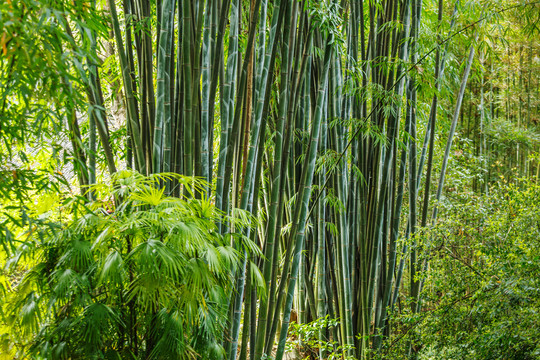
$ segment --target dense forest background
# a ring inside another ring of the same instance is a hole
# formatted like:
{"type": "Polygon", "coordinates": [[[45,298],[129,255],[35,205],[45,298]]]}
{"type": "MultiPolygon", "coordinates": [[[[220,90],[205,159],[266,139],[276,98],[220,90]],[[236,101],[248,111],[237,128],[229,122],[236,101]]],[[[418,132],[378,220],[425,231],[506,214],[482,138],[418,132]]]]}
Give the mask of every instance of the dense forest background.
{"type": "Polygon", "coordinates": [[[540,359],[540,184],[540,108],[539,2],[522,0],[324,0],[122,0],[20,0],[0,2],[0,359],[15,359],[387,359],[540,359]]]}

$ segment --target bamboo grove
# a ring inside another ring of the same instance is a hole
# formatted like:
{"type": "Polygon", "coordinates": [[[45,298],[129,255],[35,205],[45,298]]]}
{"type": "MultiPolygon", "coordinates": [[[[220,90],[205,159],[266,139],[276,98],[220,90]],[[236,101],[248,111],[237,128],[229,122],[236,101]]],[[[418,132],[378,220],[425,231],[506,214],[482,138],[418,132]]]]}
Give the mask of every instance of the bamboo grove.
{"type": "MultiPolygon", "coordinates": [[[[283,359],[290,325],[294,321],[305,323],[327,316],[339,319],[338,327],[319,330],[319,338],[338,340],[349,357],[361,359],[384,354],[383,342],[390,334],[389,317],[401,300],[414,312],[422,311],[423,272],[429,268],[429,258],[417,244],[417,235],[436,223],[439,203],[444,193],[445,178],[471,70],[485,36],[484,23],[505,8],[489,3],[406,0],[367,1],[205,0],[109,0],[100,4],[77,2],[73,5],[48,4],[48,20],[61,29],[63,49],[75,52],[61,81],[63,88],[81,86],[84,108],[66,100],[64,104],[75,172],[83,193],[91,200],[94,194],[84,189],[96,181],[96,160],[104,159],[109,176],[126,166],[144,174],[173,173],[205,179],[207,188],[189,192],[173,177],[163,181],[168,196],[186,195],[209,199],[220,211],[234,218],[238,208],[253,215],[253,226],[239,231],[261,247],[262,257],[252,253],[234,272],[234,290],[228,294],[226,327],[220,339],[227,359],[283,359]],[[121,109],[120,124],[124,137],[112,139],[110,101],[117,101],[121,109]],[[116,78],[105,70],[99,55],[105,51],[118,70],[116,78]],[[466,52],[450,54],[454,40],[467,43],[466,52]],[[262,274],[265,286],[257,286],[251,273],[255,265],[262,274]],[[111,26],[105,29],[88,20],[104,17],[111,26]],[[445,138],[444,156],[436,156],[437,140],[445,138]],[[112,91],[119,100],[104,97],[112,91]],[[450,65],[453,73],[449,80],[446,75],[450,65]],[[428,26],[431,40],[425,39],[428,26]]],[[[217,228],[221,234],[238,231],[233,223],[219,221],[217,228]]],[[[508,7],[535,7],[530,4],[507,3],[508,7]]],[[[319,358],[327,356],[321,348],[319,358]]]]}

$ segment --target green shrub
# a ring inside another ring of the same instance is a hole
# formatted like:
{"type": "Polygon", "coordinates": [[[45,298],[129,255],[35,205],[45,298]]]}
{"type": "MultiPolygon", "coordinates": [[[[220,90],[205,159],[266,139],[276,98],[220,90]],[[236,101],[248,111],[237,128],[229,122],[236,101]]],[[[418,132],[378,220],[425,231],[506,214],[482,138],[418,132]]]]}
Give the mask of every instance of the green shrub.
{"type": "MultiPolygon", "coordinates": [[[[121,172],[113,180],[114,186],[99,185],[92,188],[96,197],[105,201],[86,204],[82,198],[73,198],[63,204],[70,204],[67,220],[58,222],[58,231],[49,231],[41,238],[27,234],[27,245],[19,247],[9,263],[12,274],[17,271],[22,273],[19,282],[7,293],[4,320],[11,332],[10,341],[13,346],[17,339],[31,339],[18,342],[20,356],[53,359],[90,359],[95,358],[128,359],[143,358],[176,359],[201,357],[207,359],[222,357],[221,335],[225,324],[233,271],[243,256],[232,247],[230,239],[218,235],[215,224],[223,218],[209,200],[199,200],[192,196],[178,198],[164,197],[162,185],[170,179],[169,175],[146,177],[130,172],[121,172]]],[[[195,188],[200,192],[203,186],[191,178],[177,177],[188,193],[195,188]]]]}

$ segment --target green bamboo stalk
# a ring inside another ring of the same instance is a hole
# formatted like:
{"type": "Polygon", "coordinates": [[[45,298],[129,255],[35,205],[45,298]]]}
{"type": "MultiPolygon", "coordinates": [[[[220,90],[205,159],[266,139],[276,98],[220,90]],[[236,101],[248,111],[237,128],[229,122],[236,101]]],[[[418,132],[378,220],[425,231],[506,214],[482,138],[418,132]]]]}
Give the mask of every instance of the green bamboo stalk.
{"type": "MultiPolygon", "coordinates": [[[[281,6],[281,2],[279,0],[275,5],[271,22],[270,31],[268,42],[269,52],[264,51],[264,34],[259,32],[258,69],[257,74],[262,74],[256,78],[257,87],[256,85],[257,102],[255,108],[254,122],[263,116],[263,109],[266,103],[265,98],[269,98],[268,85],[269,70],[271,64],[275,58],[277,50],[277,43],[276,39],[281,28],[285,6],[281,6]]],[[[263,266],[263,276],[266,282],[266,288],[269,290],[271,286],[271,273],[273,260],[275,237],[275,231],[278,213],[278,205],[280,193],[282,171],[286,171],[286,167],[281,167],[281,169],[274,168],[272,179],[270,182],[271,194],[269,202],[267,230],[266,230],[263,266]]],[[[266,332],[267,308],[269,292],[267,296],[262,296],[260,305],[259,318],[257,325],[257,338],[255,352],[255,358],[259,359],[262,355],[263,348],[265,343],[264,340],[266,332]]],[[[281,163],[281,151],[282,147],[280,143],[282,136],[281,124],[276,132],[275,143],[274,163],[281,163]]]]}
{"type": "MultiPolygon", "coordinates": [[[[293,256],[294,249],[290,240],[287,242],[285,238],[280,248],[286,249],[284,263],[285,265],[281,271],[282,276],[278,286],[277,295],[275,292],[277,281],[272,281],[272,286],[269,293],[271,299],[268,305],[268,317],[270,324],[270,332],[267,332],[265,353],[271,352],[274,338],[279,326],[279,317],[283,299],[286,293],[287,281],[290,278],[285,274],[289,274],[289,265],[293,256]]],[[[311,37],[312,31],[308,37],[304,40],[303,53],[301,57],[302,62],[294,62],[297,67],[300,63],[300,70],[295,72],[295,77],[291,82],[292,86],[290,91],[293,95],[293,102],[289,101],[288,108],[288,118],[293,119],[297,118],[297,110],[302,92],[301,82],[305,73],[307,62],[308,54],[311,48],[311,37]]],[[[285,137],[283,147],[282,161],[281,165],[282,169],[291,168],[284,174],[289,175],[288,180],[285,176],[281,178],[284,188],[288,193],[290,198],[294,192],[294,186],[298,197],[298,190],[301,186],[299,182],[298,187],[291,181],[290,176],[293,172],[294,165],[289,157],[289,155],[294,128],[292,128],[288,122],[285,125],[285,137]]],[[[272,279],[276,279],[278,272],[278,246],[275,246],[273,256],[272,279]]],[[[291,223],[294,218],[293,214],[288,213],[291,223]]],[[[298,202],[295,202],[295,211],[298,211],[298,202]]],[[[281,224],[281,218],[278,218],[277,224],[281,224]]],[[[274,234],[279,235],[277,227],[274,234]]],[[[310,294],[309,297],[313,300],[314,296],[310,294]]],[[[292,61],[291,54],[288,58],[292,61]]],[[[280,211],[277,216],[282,216],[280,211]]],[[[293,48],[289,46],[289,51],[293,48]]],[[[300,58],[297,54],[296,58],[300,58]]],[[[278,201],[282,201],[281,197],[278,201]]],[[[300,51],[300,46],[297,51],[300,51]]]]}
{"type": "MultiPolygon", "coordinates": [[[[485,109],[485,79],[484,72],[482,69],[480,81],[481,82],[480,91],[480,131],[480,147],[479,156],[482,162],[484,169],[487,169],[488,164],[487,160],[488,156],[487,151],[487,145],[485,133],[486,114],[485,109]]],[[[483,187],[482,191],[487,194],[488,188],[488,183],[486,175],[484,173],[483,180],[483,187]]],[[[485,61],[483,50],[480,55],[480,62],[482,65],[485,61]]],[[[525,173],[528,175],[528,172],[525,173]]]]}
{"type": "MultiPolygon", "coordinates": [[[[206,5],[204,19],[203,41],[202,48],[202,67],[201,69],[202,77],[201,81],[202,85],[202,92],[201,127],[201,137],[202,171],[201,176],[206,180],[208,184],[211,184],[212,175],[213,151],[210,140],[210,133],[212,130],[212,114],[209,114],[210,104],[210,83],[212,70],[211,65],[212,52],[211,39],[211,25],[213,4],[213,0],[207,0],[206,5]]],[[[207,189],[207,196],[210,197],[210,189],[207,189]]]]}
{"type": "MultiPolygon", "coordinates": [[[[263,131],[266,123],[261,125],[261,118],[257,118],[253,123],[250,136],[249,152],[245,169],[245,175],[240,204],[240,209],[246,210],[250,211],[250,202],[256,194],[252,192],[255,187],[256,178],[255,177],[258,171],[256,167],[257,163],[259,143],[263,141],[261,137],[261,127],[263,131]]],[[[244,283],[245,279],[241,275],[237,285],[237,296],[235,302],[235,314],[232,326],[232,342],[231,350],[229,354],[229,359],[234,360],[236,356],[237,347],[241,315],[241,309],[243,294],[244,283]]],[[[251,19],[250,28],[250,33],[254,33],[254,29],[257,24],[257,17],[255,16],[251,19]]],[[[254,3],[254,13],[258,12],[259,0],[254,3]]],[[[251,37],[252,42],[255,37],[251,37]]]]}
{"type": "MultiPolygon", "coordinates": [[[[88,184],[91,185],[96,183],[96,153],[97,149],[96,142],[96,133],[97,129],[96,124],[96,118],[95,114],[89,114],[89,133],[88,156],[88,184]]],[[[95,66],[96,65],[88,67],[97,73],[97,69],[95,66]]],[[[95,49],[96,44],[97,46],[95,39],[90,46],[95,49]]],[[[77,126],[74,126],[74,131],[77,132],[78,123],[76,121],[77,126]]],[[[80,139],[80,135],[75,134],[76,137],[77,135],[80,139]]],[[[89,196],[93,197],[92,192],[89,196]]]]}
{"type": "MultiPolygon", "coordinates": [[[[349,238],[347,218],[346,212],[342,210],[333,214],[337,220],[339,234],[336,240],[336,260],[338,275],[337,274],[340,304],[339,308],[340,312],[340,327],[343,344],[350,346],[354,346],[354,341],[352,325],[352,304],[349,263],[349,238]]],[[[334,57],[331,68],[333,75],[329,79],[329,115],[331,119],[339,119],[341,113],[340,102],[336,100],[343,98],[340,90],[343,85],[340,80],[340,60],[334,57]]],[[[344,161],[341,161],[336,164],[336,171],[334,175],[334,183],[338,198],[345,207],[347,196],[346,192],[348,180],[344,161]]],[[[343,160],[347,158],[343,135],[337,132],[344,132],[343,127],[338,124],[332,128],[333,143],[336,153],[344,153],[343,160]]]]}
{"type": "MultiPolygon", "coordinates": [[[[255,214],[255,208],[258,212],[259,206],[261,185],[265,185],[262,180],[263,168],[263,157],[265,145],[265,141],[259,141],[259,148],[257,154],[257,162],[255,180],[255,186],[252,198],[253,204],[250,208],[254,209],[253,213],[255,214]]],[[[251,293],[251,321],[249,330],[250,334],[250,360],[255,360],[257,327],[256,321],[257,317],[257,308],[258,304],[257,299],[257,288],[253,286],[251,293]]],[[[258,233],[254,234],[257,245],[258,244],[261,248],[260,241],[264,234],[264,226],[261,221],[258,233]]],[[[263,297],[267,295],[264,289],[261,293],[263,297]]]]}
{"type": "MultiPolygon", "coordinates": [[[[264,255],[262,267],[263,269],[263,276],[266,282],[267,293],[260,300],[260,307],[259,316],[257,324],[257,338],[254,351],[255,355],[255,359],[260,359],[262,355],[265,344],[265,339],[268,332],[266,327],[270,306],[269,297],[273,296],[272,288],[272,270],[274,262],[276,261],[274,248],[276,244],[276,240],[279,233],[276,232],[276,226],[280,223],[279,219],[281,212],[277,209],[281,209],[282,199],[282,190],[287,167],[282,166],[278,168],[275,164],[281,164],[282,160],[282,148],[283,128],[281,123],[279,123],[275,137],[274,168],[273,175],[270,182],[271,193],[269,202],[268,217],[268,222],[266,228],[264,255]]],[[[258,65],[262,69],[261,76],[256,81],[258,84],[256,92],[258,96],[254,121],[262,117],[269,104],[270,95],[271,75],[277,51],[277,39],[282,29],[282,25],[285,15],[286,6],[282,6],[280,1],[274,6],[268,42],[269,51],[265,51],[262,46],[264,45],[263,38],[264,34],[260,33],[259,38],[259,64],[264,63],[264,65],[258,65]]]]}
{"type": "MultiPolygon", "coordinates": [[[[304,324],[309,322],[317,316],[317,300],[312,280],[315,274],[315,262],[317,251],[316,231],[315,226],[310,236],[307,236],[305,250],[301,255],[299,272],[298,301],[298,319],[299,323],[304,324]]],[[[299,85],[300,95],[298,99],[298,109],[295,117],[294,109],[290,109],[290,114],[294,117],[296,129],[308,130],[309,120],[309,102],[306,103],[306,98],[309,98],[309,90],[306,86],[311,77],[306,76],[299,85]]],[[[298,54],[305,40],[307,28],[306,21],[308,17],[306,12],[301,12],[301,16],[298,28],[298,33],[294,48],[293,58],[295,58],[294,53],[298,54]]],[[[318,221],[316,212],[308,215],[309,221],[313,224],[317,224],[318,221]]],[[[294,166],[294,174],[300,173],[300,163],[295,164],[291,161],[291,166],[294,166]]],[[[298,68],[296,65],[292,77],[297,78],[298,68]]],[[[300,338],[301,344],[304,339],[300,338]]],[[[294,155],[291,160],[295,159],[294,155]]],[[[294,63],[298,64],[298,61],[294,63]]],[[[295,154],[299,152],[295,151],[295,154]]]]}
{"type": "MultiPolygon", "coordinates": [[[[434,226],[436,222],[438,213],[438,204],[442,196],[442,192],[447,168],[450,155],[450,152],[461,107],[465,90],[472,65],[474,58],[475,50],[475,46],[471,45],[467,62],[461,82],[460,89],[457,97],[450,130],[447,139],[443,161],[441,168],[437,190],[436,196],[436,200],[431,219],[432,226],[434,226]]],[[[426,262],[424,266],[428,265],[426,260],[426,262]]]]}
{"type": "Polygon", "coordinates": [[[247,276],[245,288],[246,295],[244,316],[242,324],[243,331],[242,332],[241,349],[238,358],[240,360],[246,360],[248,351],[248,341],[250,334],[248,330],[252,322],[251,315],[252,317],[252,312],[248,310],[251,308],[251,303],[254,299],[249,295],[252,289],[251,276],[247,276]]]}
{"type": "MultiPolygon", "coordinates": [[[[419,288],[419,281],[417,277],[418,270],[416,242],[415,236],[417,219],[416,203],[418,191],[417,182],[416,132],[416,119],[417,103],[416,80],[414,75],[409,81],[409,89],[408,91],[409,103],[410,129],[409,133],[410,137],[409,146],[409,223],[410,233],[413,240],[410,258],[410,295],[412,299],[417,299],[419,288]]],[[[412,19],[411,36],[412,40],[411,47],[411,61],[415,64],[418,58],[416,48],[416,39],[418,35],[418,31],[420,22],[421,0],[411,0],[412,14],[412,19]]],[[[413,312],[417,305],[413,302],[412,306],[413,312]]]]}
{"type": "MultiPolygon", "coordinates": [[[[317,205],[317,223],[318,231],[317,244],[318,248],[317,253],[317,318],[324,318],[326,315],[327,292],[326,285],[327,274],[326,251],[326,243],[325,239],[326,231],[326,217],[324,201],[320,201],[317,205]]],[[[320,153],[325,153],[327,144],[327,122],[324,118],[321,123],[320,149],[320,153]]],[[[318,175],[319,191],[323,192],[320,196],[324,199],[326,196],[326,190],[320,188],[326,181],[326,168],[323,163],[318,175]]],[[[327,340],[325,336],[325,329],[319,329],[319,340],[323,341],[327,340]]],[[[325,349],[321,347],[319,350],[319,356],[322,360],[326,355],[325,349]]],[[[310,77],[306,76],[306,84],[307,92],[310,88],[310,77]]],[[[306,100],[306,106],[309,110],[309,93],[306,100]]]]}
{"type": "MultiPolygon", "coordinates": [[[[222,181],[221,185],[221,209],[224,210],[228,209],[229,205],[229,198],[228,196],[231,178],[233,158],[234,153],[235,143],[238,139],[238,135],[242,111],[242,106],[236,106],[234,109],[234,114],[230,120],[232,120],[232,126],[231,131],[227,137],[227,144],[225,147],[226,150],[224,166],[224,174],[221,180],[222,181]]],[[[247,88],[248,67],[250,64],[250,57],[246,56],[243,60],[239,79],[239,83],[236,87],[236,103],[241,104],[245,103],[247,88]]],[[[254,40],[257,30],[257,26],[259,14],[258,10],[254,12],[255,16],[250,21],[250,25],[248,30],[247,43],[245,53],[250,54],[254,46],[254,40]]],[[[261,0],[256,0],[254,6],[255,10],[259,8],[261,0]]],[[[221,231],[223,231],[224,227],[221,227],[221,231]]],[[[232,94],[231,95],[231,99],[233,99],[232,94]]]]}
{"type": "Polygon", "coordinates": [[[171,76],[170,70],[172,38],[172,28],[174,17],[174,0],[164,0],[162,4],[161,24],[160,29],[157,65],[156,92],[157,96],[156,101],[156,111],[154,132],[153,153],[153,161],[152,166],[154,173],[167,172],[171,172],[171,149],[172,145],[171,122],[171,96],[170,92],[171,76]]]}
{"type": "Polygon", "coordinates": [[[183,174],[189,176],[194,176],[194,155],[197,149],[194,149],[195,129],[193,109],[193,87],[195,87],[193,80],[192,68],[193,60],[191,56],[192,47],[194,42],[192,31],[193,25],[192,12],[192,2],[189,0],[182,0],[182,65],[183,99],[182,106],[183,112],[182,116],[183,130],[183,174]]]}
{"type": "MultiPolygon", "coordinates": [[[[134,21],[132,16],[131,1],[126,0],[123,4],[124,17],[126,22],[125,27],[126,54],[128,66],[130,73],[130,78],[132,85],[134,99],[138,99],[139,98],[137,94],[137,85],[135,67],[133,52],[133,37],[132,30],[134,21]]],[[[140,119],[139,105],[137,101],[135,101],[135,118],[140,119]]],[[[134,147],[129,144],[134,142],[130,135],[128,141],[128,145],[127,151],[132,153],[132,147],[134,147]]],[[[131,131],[128,126],[128,131],[130,134],[131,131]]],[[[131,162],[131,156],[127,158],[131,162]]]]}
{"type": "Polygon", "coordinates": [[[124,49],[122,37],[116,9],[116,3],[112,0],[108,0],[116,44],[122,72],[124,91],[126,98],[128,113],[128,121],[130,121],[131,129],[133,135],[135,156],[138,171],[145,174],[146,168],[145,158],[144,156],[140,134],[138,119],[136,117],[136,106],[132,84],[129,65],[124,49]]]}
{"type": "MultiPolygon", "coordinates": [[[[136,15],[133,13],[135,4],[133,0],[128,0],[123,2],[123,7],[125,23],[125,30],[126,52],[131,73],[132,86],[134,90],[134,93],[137,93],[137,88],[135,68],[133,52],[133,36],[132,31],[136,15]]],[[[133,142],[131,130],[129,122],[126,122],[126,132],[125,149],[126,165],[128,169],[133,169],[133,142]]],[[[141,46],[140,41],[140,34],[135,31],[135,45],[138,50],[141,46]]],[[[139,105],[136,103],[136,118],[140,120],[139,105]]],[[[139,52],[137,52],[137,56],[140,56],[139,52]]],[[[144,150],[144,140],[143,142],[143,152],[144,150]]],[[[141,135],[142,137],[142,130],[141,135]]]]}
{"type": "MultiPolygon", "coordinates": [[[[86,195],[91,200],[91,193],[87,191],[87,187],[90,183],[92,173],[89,166],[87,169],[86,158],[84,151],[83,142],[76,114],[74,107],[70,104],[67,110],[68,116],[67,122],[68,122],[69,137],[73,149],[74,161],[73,167],[79,181],[80,191],[81,195],[86,195]]],[[[94,153],[95,154],[95,123],[94,121],[94,133],[93,137],[94,153]]],[[[93,156],[94,164],[94,178],[95,176],[95,156],[93,156]]],[[[66,81],[65,86],[71,87],[70,83],[66,81]]],[[[89,148],[89,154],[93,154],[91,152],[89,148]]]]}
{"type": "MultiPolygon", "coordinates": [[[[385,148],[371,140],[365,145],[371,155],[366,161],[369,178],[366,197],[367,207],[367,223],[364,232],[367,236],[363,259],[367,259],[368,268],[363,271],[363,294],[362,335],[365,336],[371,333],[370,324],[372,320],[376,323],[381,301],[380,289],[384,280],[385,255],[387,240],[384,236],[384,219],[389,209],[389,186],[391,170],[393,142],[396,136],[397,127],[395,118],[390,117],[387,127],[385,148]],[[379,284],[379,291],[374,287],[379,284]]],[[[391,1],[379,14],[372,8],[370,19],[374,18],[376,13],[379,18],[378,22],[382,29],[375,34],[371,29],[372,58],[376,60],[372,75],[373,82],[378,84],[380,88],[389,91],[394,85],[390,86],[391,78],[380,62],[389,57],[392,33],[384,24],[392,22],[397,13],[397,3],[391,1]]],[[[385,117],[383,99],[379,99],[379,95],[374,90],[372,104],[373,122],[382,133],[385,117]]],[[[364,357],[368,348],[367,343],[362,343],[359,352],[364,357]]],[[[374,325],[373,333],[378,332],[374,325]]],[[[377,337],[373,343],[377,343],[377,337]]]]}
{"type": "Polygon", "coordinates": [[[144,159],[147,166],[147,174],[152,173],[152,157],[153,131],[155,123],[155,107],[153,77],[153,59],[152,40],[151,35],[152,31],[150,17],[149,2],[142,0],[134,0],[132,16],[134,16],[134,22],[140,25],[134,28],[134,32],[137,40],[136,44],[137,56],[139,69],[140,103],[140,112],[141,116],[140,121],[141,142],[143,147],[144,159]]]}
{"type": "MultiPolygon", "coordinates": [[[[273,226],[267,230],[267,241],[269,241],[269,247],[273,247],[272,260],[272,272],[268,279],[269,283],[267,318],[270,323],[270,331],[265,330],[265,353],[269,354],[273,345],[274,334],[277,330],[280,307],[279,295],[276,299],[276,294],[277,281],[270,281],[270,279],[277,279],[279,263],[278,254],[278,244],[280,236],[281,218],[274,213],[273,205],[277,211],[282,211],[283,197],[284,188],[289,170],[289,163],[290,159],[287,155],[289,151],[292,131],[291,126],[292,121],[286,121],[287,113],[289,102],[291,84],[289,69],[291,69],[292,59],[290,50],[292,49],[291,39],[293,39],[295,34],[294,28],[296,25],[296,8],[289,3],[285,7],[285,19],[293,20],[284,23],[283,34],[283,39],[281,49],[281,62],[286,65],[281,67],[280,76],[279,108],[277,114],[274,157],[274,180],[272,184],[272,204],[271,206],[272,218],[267,226],[273,226]]],[[[283,274],[287,274],[288,262],[286,259],[283,274]]]]}
{"type": "MultiPolygon", "coordinates": [[[[395,106],[395,111],[389,118],[388,123],[387,138],[388,146],[385,150],[381,184],[379,195],[379,206],[377,212],[378,226],[383,228],[381,239],[381,263],[377,280],[379,287],[374,315],[375,319],[373,346],[374,350],[379,348],[381,344],[381,335],[385,331],[386,309],[390,297],[395,261],[395,247],[398,234],[399,220],[403,195],[403,185],[405,173],[405,164],[401,165],[398,187],[398,198],[394,206],[394,199],[395,190],[393,177],[397,172],[395,168],[397,152],[397,145],[399,130],[398,115],[402,109],[399,102],[395,106]],[[386,242],[390,233],[389,244],[386,242]],[[387,251],[389,251],[389,258],[387,259],[387,251]]],[[[409,7],[407,6],[403,15],[405,27],[400,35],[401,39],[405,39],[409,24],[409,7]]],[[[404,87],[404,78],[398,81],[395,91],[399,98],[403,97],[404,87]]],[[[400,53],[401,59],[407,59],[408,45],[405,41],[401,46],[400,53]]],[[[403,67],[399,65],[396,71],[398,79],[403,72],[403,67]]],[[[407,152],[404,150],[402,156],[402,162],[405,158],[403,154],[407,152]]]]}
{"type": "MultiPolygon", "coordinates": [[[[375,321],[375,327],[378,332],[374,338],[373,345],[373,349],[379,349],[382,344],[380,337],[385,328],[386,312],[390,299],[396,260],[396,246],[399,234],[399,226],[401,215],[402,202],[404,193],[404,186],[406,170],[406,164],[407,150],[403,148],[401,156],[398,185],[397,183],[397,196],[392,210],[390,230],[389,255],[386,277],[383,283],[384,289],[382,295],[382,302],[375,321]]],[[[389,169],[391,160],[394,175],[396,173],[397,139],[399,132],[399,124],[397,121],[401,112],[401,104],[399,101],[395,106],[394,115],[391,116],[391,121],[393,133],[390,137],[391,141],[392,157],[388,156],[385,160],[385,168],[389,169]]],[[[400,58],[403,62],[408,58],[409,42],[403,40],[408,38],[410,27],[410,10],[409,1],[403,2],[402,17],[403,28],[399,37],[398,43],[401,42],[399,53],[400,58]]],[[[405,77],[402,76],[405,70],[401,62],[396,70],[396,78],[400,79],[395,89],[395,93],[399,99],[402,99],[404,93],[405,77]]]]}
{"type": "MultiPolygon", "coordinates": [[[[440,49],[437,49],[435,63],[435,80],[437,92],[433,96],[429,119],[429,151],[427,163],[424,198],[422,213],[421,227],[424,228],[427,224],[428,209],[429,203],[432,167],[433,161],[434,145],[436,126],[436,119],[438,100],[438,93],[441,87],[441,76],[440,72],[441,68],[441,56],[440,49]]],[[[443,5],[442,0],[439,0],[438,9],[438,21],[440,26],[442,19],[443,5]]],[[[426,137],[428,132],[426,131],[426,137]]],[[[423,143],[426,143],[425,139],[423,143]]]]}
{"type": "Polygon", "coordinates": [[[224,205],[227,201],[228,194],[225,190],[225,172],[229,142],[229,139],[232,135],[232,123],[234,108],[234,90],[235,80],[237,76],[238,48],[238,27],[239,15],[238,0],[233,0],[231,7],[231,24],[229,32],[229,42],[227,64],[227,71],[225,81],[223,87],[223,96],[221,102],[221,131],[218,163],[216,193],[216,207],[224,212],[226,209],[224,205]]]}
{"type": "MultiPolygon", "coordinates": [[[[392,296],[391,305],[393,311],[398,296],[405,265],[405,260],[408,248],[406,244],[403,247],[402,254],[396,275],[396,279],[392,296]]],[[[405,147],[401,152],[400,169],[400,185],[402,188],[405,177],[405,173],[407,160],[407,151],[405,147]]],[[[407,134],[409,131],[410,118],[406,117],[404,129],[407,134]]],[[[406,230],[405,240],[408,241],[409,229],[406,230]]],[[[409,139],[407,138],[404,142],[408,149],[408,143],[409,139]]],[[[401,187],[401,192],[403,191],[401,187]]]]}
{"type": "MultiPolygon", "coordinates": [[[[77,66],[76,69],[85,87],[85,91],[90,105],[89,110],[89,118],[95,117],[95,122],[102,145],[109,172],[112,176],[116,171],[116,166],[109,140],[109,136],[102,92],[98,70],[96,64],[87,57],[86,60],[89,69],[88,74],[82,71],[82,67],[77,66]]],[[[72,30],[68,22],[64,21],[63,25],[68,36],[73,39],[72,44],[76,43],[72,30]]],[[[91,48],[95,48],[96,44],[96,40],[94,34],[90,32],[83,31],[82,33],[89,37],[90,44],[91,48]]]]}
{"type": "MultiPolygon", "coordinates": [[[[263,84],[263,74],[265,62],[265,56],[266,34],[267,28],[266,23],[268,3],[267,0],[262,0],[261,5],[261,11],[259,29],[258,41],[255,56],[256,69],[255,73],[254,88],[255,93],[253,98],[254,104],[253,108],[257,110],[257,104],[259,100],[259,93],[265,88],[265,84],[263,84]]],[[[272,39],[272,34],[270,34],[268,38],[272,39]]],[[[275,4],[277,5],[279,10],[279,4],[275,4]]],[[[272,21],[274,18],[272,16],[272,21]]]]}
{"type": "Polygon", "coordinates": [[[301,179],[301,186],[299,193],[300,206],[296,210],[295,218],[291,232],[291,238],[295,238],[294,254],[283,317],[281,330],[275,360],[281,360],[283,356],[289,324],[295,286],[298,273],[299,260],[303,247],[308,211],[309,200],[311,195],[311,189],[315,168],[315,162],[319,140],[320,126],[323,115],[322,109],[326,92],[328,77],[333,50],[333,36],[331,32],[327,38],[324,56],[324,65],[322,75],[322,79],[317,94],[317,103],[316,110],[311,127],[310,141],[304,164],[305,164],[301,179]]]}
{"type": "MultiPolygon", "coordinates": [[[[217,90],[218,78],[221,78],[220,85],[220,94],[223,94],[220,99],[223,103],[224,95],[223,84],[227,81],[224,74],[224,57],[223,52],[225,29],[229,16],[230,0],[225,0],[218,10],[218,1],[214,0],[212,3],[212,10],[210,36],[210,41],[212,50],[213,58],[211,65],[212,70],[211,74],[209,94],[209,107],[208,112],[210,119],[210,123],[213,124],[213,120],[216,94],[217,90]],[[216,30],[216,21],[219,13],[219,22],[216,30]]],[[[216,193],[216,205],[218,205],[218,199],[221,195],[221,193],[216,193]]],[[[223,117],[221,120],[221,126],[223,129],[223,117]]],[[[212,144],[213,140],[208,142],[212,144]]],[[[212,139],[212,131],[210,135],[212,139]]]]}
{"type": "MultiPolygon", "coordinates": [[[[84,149],[85,147],[83,142],[75,108],[75,104],[69,99],[67,99],[66,106],[66,110],[68,130],[68,135],[73,151],[73,167],[79,183],[80,190],[80,194],[87,197],[89,201],[92,200],[92,193],[88,191],[87,185],[95,183],[95,149],[96,145],[95,140],[96,133],[95,120],[93,116],[89,116],[89,141],[88,151],[90,156],[88,168],[86,162],[86,155],[84,149]]],[[[69,94],[74,91],[71,81],[68,76],[63,76],[62,81],[62,85],[66,88],[65,92],[69,94]]],[[[72,36],[71,32],[67,33],[72,36]]]]}
{"type": "MultiPolygon", "coordinates": [[[[428,140],[430,138],[431,128],[431,121],[429,121],[425,137],[417,173],[417,187],[419,186],[423,169],[428,140]]],[[[392,309],[396,302],[401,282],[404,266],[404,255],[401,259],[396,276],[396,280],[392,297],[391,303],[392,309]]],[[[444,50],[441,57],[439,75],[437,86],[441,85],[444,73],[449,42],[446,42],[444,50]]],[[[453,27],[455,23],[459,5],[459,0],[457,0],[455,4],[448,36],[449,39],[451,36],[453,27]]],[[[408,224],[406,231],[405,238],[408,239],[410,235],[410,229],[408,224]]],[[[430,116],[436,116],[436,108],[430,111],[430,116]]],[[[402,253],[407,254],[407,248],[405,244],[402,253]]]]}
{"type": "Polygon", "coordinates": [[[103,95],[101,89],[99,74],[96,67],[90,69],[88,87],[86,91],[91,105],[90,116],[95,116],[97,130],[101,141],[107,163],[108,169],[111,175],[117,172],[114,157],[110,144],[110,140],[104,105],[103,95]]]}
{"type": "MultiPolygon", "coordinates": [[[[191,44],[189,47],[189,53],[191,64],[191,77],[193,86],[189,90],[191,93],[190,103],[183,106],[191,106],[191,119],[193,136],[191,138],[191,149],[193,149],[193,165],[192,174],[195,176],[201,176],[203,167],[202,156],[201,111],[202,111],[201,94],[201,44],[204,20],[204,7],[202,3],[196,2],[192,2],[191,13],[191,44]]],[[[201,195],[198,191],[195,195],[199,198],[201,195]]]]}

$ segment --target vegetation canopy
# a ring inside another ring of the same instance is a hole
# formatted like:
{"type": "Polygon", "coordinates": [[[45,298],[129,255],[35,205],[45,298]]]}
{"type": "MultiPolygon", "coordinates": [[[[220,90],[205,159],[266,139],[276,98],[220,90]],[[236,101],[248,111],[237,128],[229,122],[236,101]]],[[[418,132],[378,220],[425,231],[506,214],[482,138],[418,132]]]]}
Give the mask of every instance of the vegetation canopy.
{"type": "Polygon", "coordinates": [[[0,2],[0,358],[77,359],[173,359],[282,360],[287,357],[318,359],[538,359],[538,289],[537,208],[540,171],[539,1],[516,0],[34,0],[0,2]]]}

